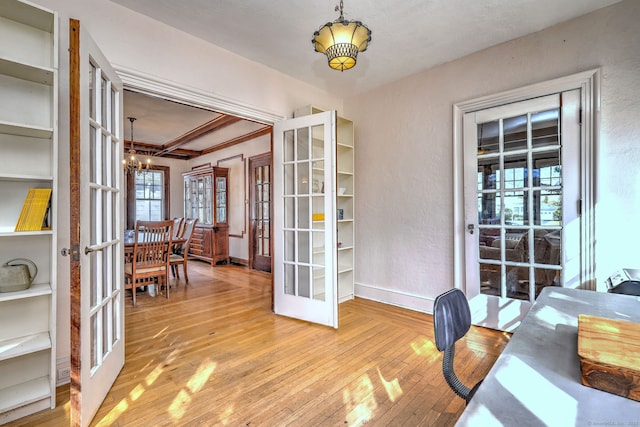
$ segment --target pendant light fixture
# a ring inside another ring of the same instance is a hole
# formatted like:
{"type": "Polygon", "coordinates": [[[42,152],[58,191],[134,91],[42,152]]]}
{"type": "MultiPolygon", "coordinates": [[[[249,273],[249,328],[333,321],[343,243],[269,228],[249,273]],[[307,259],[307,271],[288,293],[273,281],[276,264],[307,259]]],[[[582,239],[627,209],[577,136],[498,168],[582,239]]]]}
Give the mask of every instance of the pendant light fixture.
{"type": "Polygon", "coordinates": [[[146,173],[150,168],[151,159],[147,157],[144,167],[142,161],[137,158],[136,151],[134,148],[134,143],[133,122],[138,119],[134,117],[127,117],[130,122],[131,129],[130,138],[130,148],[126,158],[122,160],[124,172],[132,175],[135,173],[141,174],[146,173]]]}
{"type": "Polygon", "coordinates": [[[314,33],[312,41],[316,52],[323,53],[328,57],[328,65],[333,69],[342,71],[355,67],[358,53],[366,50],[371,40],[371,32],[368,27],[359,21],[351,21],[344,19],[343,12],[343,0],[335,7],[335,11],[339,11],[340,15],[335,21],[327,23],[314,33]]]}

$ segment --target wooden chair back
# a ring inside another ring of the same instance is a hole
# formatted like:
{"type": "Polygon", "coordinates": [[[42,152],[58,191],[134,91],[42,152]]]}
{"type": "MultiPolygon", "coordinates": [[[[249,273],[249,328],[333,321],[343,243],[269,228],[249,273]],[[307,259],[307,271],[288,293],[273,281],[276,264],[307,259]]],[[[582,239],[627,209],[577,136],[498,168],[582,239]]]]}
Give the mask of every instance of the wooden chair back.
{"type": "Polygon", "coordinates": [[[187,265],[189,248],[193,236],[193,232],[198,219],[186,219],[184,225],[182,239],[186,241],[178,248],[174,247],[174,252],[170,258],[170,262],[174,276],[179,278],[179,273],[177,269],[178,264],[182,264],[186,282],[188,282],[188,274],[187,265]]]}
{"type": "Polygon", "coordinates": [[[168,220],[164,221],[136,221],[134,247],[131,262],[130,264],[125,264],[125,276],[130,279],[130,285],[133,292],[133,302],[135,306],[135,287],[143,285],[142,280],[150,278],[158,278],[158,286],[165,285],[166,293],[166,297],[169,298],[169,273],[171,245],[173,234],[174,220],[168,220]]]}
{"type": "Polygon", "coordinates": [[[182,253],[186,255],[188,252],[189,247],[193,234],[194,229],[196,224],[198,220],[197,218],[193,219],[186,219],[184,224],[182,238],[185,242],[182,247],[182,253]]]}
{"type": "Polygon", "coordinates": [[[174,240],[180,238],[181,238],[182,235],[184,230],[184,223],[185,218],[181,217],[177,217],[173,219],[174,224],[173,225],[173,238],[174,240]]]}

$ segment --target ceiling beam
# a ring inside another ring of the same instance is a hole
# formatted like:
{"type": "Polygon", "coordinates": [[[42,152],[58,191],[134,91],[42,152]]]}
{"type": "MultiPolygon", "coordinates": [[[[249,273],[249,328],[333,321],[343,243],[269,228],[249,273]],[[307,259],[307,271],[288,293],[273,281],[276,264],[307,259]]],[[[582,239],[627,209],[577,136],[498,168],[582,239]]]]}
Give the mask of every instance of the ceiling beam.
{"type": "Polygon", "coordinates": [[[181,136],[173,140],[162,145],[161,150],[157,155],[162,156],[195,139],[221,129],[242,120],[241,118],[222,114],[214,119],[202,125],[197,127],[181,136]]]}
{"type": "MultiPolygon", "coordinates": [[[[252,132],[231,139],[200,151],[181,148],[178,147],[194,139],[220,129],[243,119],[231,116],[223,115],[163,145],[159,145],[143,142],[133,142],[133,147],[140,156],[148,156],[163,157],[177,159],[188,160],[245,142],[270,133],[272,132],[272,126],[265,126],[252,132]]],[[[125,140],[123,148],[126,156],[131,146],[131,140],[125,140]]]]}
{"type": "Polygon", "coordinates": [[[207,154],[245,142],[263,135],[269,134],[273,131],[271,126],[266,126],[257,130],[244,135],[239,136],[230,140],[224,142],[208,148],[201,151],[201,155],[207,154]]]}

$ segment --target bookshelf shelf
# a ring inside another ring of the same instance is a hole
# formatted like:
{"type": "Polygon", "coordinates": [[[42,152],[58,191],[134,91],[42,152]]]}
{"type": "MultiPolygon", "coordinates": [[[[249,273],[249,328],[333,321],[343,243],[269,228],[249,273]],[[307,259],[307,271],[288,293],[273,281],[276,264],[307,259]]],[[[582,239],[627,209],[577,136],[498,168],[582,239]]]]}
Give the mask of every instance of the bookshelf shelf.
{"type": "Polygon", "coordinates": [[[55,407],[56,366],[57,238],[56,220],[57,195],[58,107],[58,18],[55,12],[23,0],[0,0],[0,40],[10,40],[0,50],[0,175],[0,263],[17,258],[25,258],[34,262],[39,269],[34,282],[27,290],[0,293],[0,423],[7,423],[34,412],[55,407]],[[31,190],[38,195],[37,202],[25,203],[31,190]],[[42,230],[43,221],[46,216],[50,229],[42,230]]]}

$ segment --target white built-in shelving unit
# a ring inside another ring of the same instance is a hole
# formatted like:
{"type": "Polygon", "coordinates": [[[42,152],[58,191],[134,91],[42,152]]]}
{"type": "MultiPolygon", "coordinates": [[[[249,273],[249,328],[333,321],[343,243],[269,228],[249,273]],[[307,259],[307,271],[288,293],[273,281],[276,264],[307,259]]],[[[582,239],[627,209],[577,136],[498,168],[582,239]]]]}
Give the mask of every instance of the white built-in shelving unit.
{"type": "Polygon", "coordinates": [[[56,13],[25,1],[13,0],[0,0],[0,159],[0,265],[14,258],[28,258],[37,265],[38,271],[33,284],[27,290],[0,293],[0,425],[37,411],[55,407],[56,267],[57,145],[58,81],[58,21],[56,13]],[[29,188],[52,188],[50,230],[14,232],[29,188]]]}
{"type": "MultiPolygon", "coordinates": [[[[337,170],[336,185],[336,199],[334,203],[337,209],[335,226],[331,228],[337,231],[336,242],[338,294],[338,301],[343,302],[354,298],[354,258],[355,254],[354,193],[354,126],[352,121],[338,116],[336,126],[336,144],[334,152],[337,170]]],[[[315,191],[324,193],[323,175],[325,166],[331,164],[331,159],[326,159],[314,163],[312,188],[318,187],[315,191]]],[[[293,115],[297,117],[310,114],[321,113],[325,111],[312,106],[305,106],[295,111],[293,115]]],[[[318,149],[314,156],[322,157],[322,149],[318,149]]],[[[324,256],[324,253],[314,253],[314,257],[324,256]]],[[[318,278],[318,271],[314,277],[318,278]]],[[[318,250],[324,251],[324,247],[318,250]]]]}

